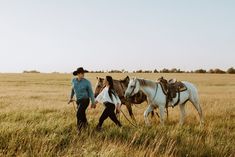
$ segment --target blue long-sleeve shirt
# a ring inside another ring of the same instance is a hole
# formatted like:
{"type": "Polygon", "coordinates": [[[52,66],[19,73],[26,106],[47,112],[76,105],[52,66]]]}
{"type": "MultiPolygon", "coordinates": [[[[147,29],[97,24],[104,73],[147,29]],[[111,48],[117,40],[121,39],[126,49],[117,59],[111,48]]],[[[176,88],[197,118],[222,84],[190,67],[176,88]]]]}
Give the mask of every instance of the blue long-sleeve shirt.
{"type": "Polygon", "coordinates": [[[84,78],[80,80],[76,79],[78,78],[73,78],[72,81],[72,85],[71,98],[72,100],[75,94],[77,100],[80,100],[86,98],[90,98],[92,102],[92,104],[96,104],[95,103],[94,93],[93,93],[90,81],[88,81],[88,80],[84,78]]]}

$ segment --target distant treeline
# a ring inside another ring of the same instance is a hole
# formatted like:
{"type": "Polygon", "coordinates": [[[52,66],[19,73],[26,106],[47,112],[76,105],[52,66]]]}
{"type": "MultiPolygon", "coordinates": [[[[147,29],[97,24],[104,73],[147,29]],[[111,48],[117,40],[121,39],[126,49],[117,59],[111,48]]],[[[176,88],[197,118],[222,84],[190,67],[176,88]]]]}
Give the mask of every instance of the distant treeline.
{"type": "MultiPolygon", "coordinates": [[[[183,71],[179,69],[174,68],[172,69],[167,69],[165,68],[161,70],[156,70],[158,69],[152,70],[141,70],[131,71],[134,73],[203,73],[220,74],[235,74],[235,69],[232,67],[230,68],[225,71],[217,68],[215,69],[211,69],[207,71],[208,70],[203,69],[199,69],[192,71],[183,71]]],[[[102,71],[104,70],[96,71],[90,71],[90,73],[128,73],[128,71],[127,71],[123,69],[124,70],[118,70],[102,71]]],[[[30,70],[32,71],[23,71],[23,73],[39,73],[41,72],[34,70],[30,70]]],[[[55,73],[60,73],[58,72],[52,72],[55,73]]]]}
{"type": "Polygon", "coordinates": [[[122,70],[117,70],[103,71],[88,71],[91,73],[107,73],[105,72],[110,73],[127,73],[129,72],[124,70],[124,69],[122,70]]]}
{"type": "MultiPolygon", "coordinates": [[[[221,74],[227,74],[225,73],[231,74],[235,74],[235,69],[232,67],[230,68],[225,71],[217,68],[215,69],[211,69],[207,71],[208,70],[203,69],[199,69],[192,71],[185,71],[178,69],[175,68],[171,69],[167,69],[165,68],[161,70],[156,70],[158,69],[152,70],[141,70],[131,71],[134,73],[204,73],[221,74]]],[[[109,71],[89,71],[92,73],[102,73],[106,72],[111,73],[128,73],[128,71],[122,70],[111,70],[109,71]]]]}
{"type": "Polygon", "coordinates": [[[28,71],[23,71],[23,73],[40,73],[40,72],[35,70],[32,70],[28,71]]]}

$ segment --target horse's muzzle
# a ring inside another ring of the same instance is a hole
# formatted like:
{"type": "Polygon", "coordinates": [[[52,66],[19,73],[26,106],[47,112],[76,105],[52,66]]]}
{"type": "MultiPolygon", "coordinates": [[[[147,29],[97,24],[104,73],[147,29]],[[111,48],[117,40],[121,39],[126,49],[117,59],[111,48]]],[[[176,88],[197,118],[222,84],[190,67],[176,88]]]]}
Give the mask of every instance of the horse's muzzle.
{"type": "Polygon", "coordinates": [[[130,97],[130,93],[125,93],[124,97],[127,99],[130,97]]]}

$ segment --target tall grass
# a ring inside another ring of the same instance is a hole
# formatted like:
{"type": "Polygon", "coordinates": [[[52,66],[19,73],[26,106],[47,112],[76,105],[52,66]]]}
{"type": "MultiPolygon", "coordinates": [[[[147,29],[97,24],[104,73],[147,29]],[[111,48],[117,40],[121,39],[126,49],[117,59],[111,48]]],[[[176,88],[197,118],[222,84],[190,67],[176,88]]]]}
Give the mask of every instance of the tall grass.
{"type": "MultiPolygon", "coordinates": [[[[87,113],[89,121],[89,128],[80,135],[77,135],[75,114],[72,105],[66,104],[69,95],[71,75],[59,74],[0,74],[0,156],[89,156],[146,156],[229,156],[235,156],[235,84],[233,75],[188,74],[164,74],[165,77],[170,78],[175,77],[180,80],[187,80],[192,82],[197,85],[199,91],[206,122],[204,127],[199,127],[198,116],[196,111],[189,102],[187,105],[187,118],[184,126],[178,126],[179,114],[179,108],[170,109],[170,116],[164,127],[160,125],[157,117],[151,119],[152,126],[147,128],[144,124],[143,113],[147,105],[144,103],[137,108],[133,107],[138,124],[138,128],[132,127],[121,115],[121,121],[124,127],[121,129],[117,128],[110,120],[105,121],[102,133],[94,131],[95,126],[103,109],[103,105],[99,105],[96,110],[88,109],[87,113]]],[[[137,76],[154,80],[161,76],[159,74],[128,74],[131,76],[137,75],[137,76]]],[[[91,80],[93,85],[95,85],[95,79],[98,75],[102,77],[106,74],[88,74],[87,77],[91,80]]],[[[113,77],[118,79],[124,77],[124,74],[114,74],[113,77]]],[[[125,106],[121,109],[127,114],[125,106]]]]}

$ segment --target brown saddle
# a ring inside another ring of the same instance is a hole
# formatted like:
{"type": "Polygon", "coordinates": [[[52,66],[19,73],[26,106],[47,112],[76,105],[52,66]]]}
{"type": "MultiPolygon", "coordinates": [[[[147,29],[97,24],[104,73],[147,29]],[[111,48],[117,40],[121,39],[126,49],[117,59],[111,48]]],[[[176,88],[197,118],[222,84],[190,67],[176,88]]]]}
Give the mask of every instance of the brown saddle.
{"type": "Polygon", "coordinates": [[[164,93],[168,98],[170,101],[174,98],[175,98],[177,93],[182,92],[187,90],[187,87],[180,81],[175,80],[177,79],[172,79],[168,81],[162,77],[158,79],[159,82],[162,88],[164,93]]]}
{"type": "Polygon", "coordinates": [[[162,77],[158,79],[159,82],[162,88],[165,95],[167,95],[168,91],[168,81],[162,77]]]}

